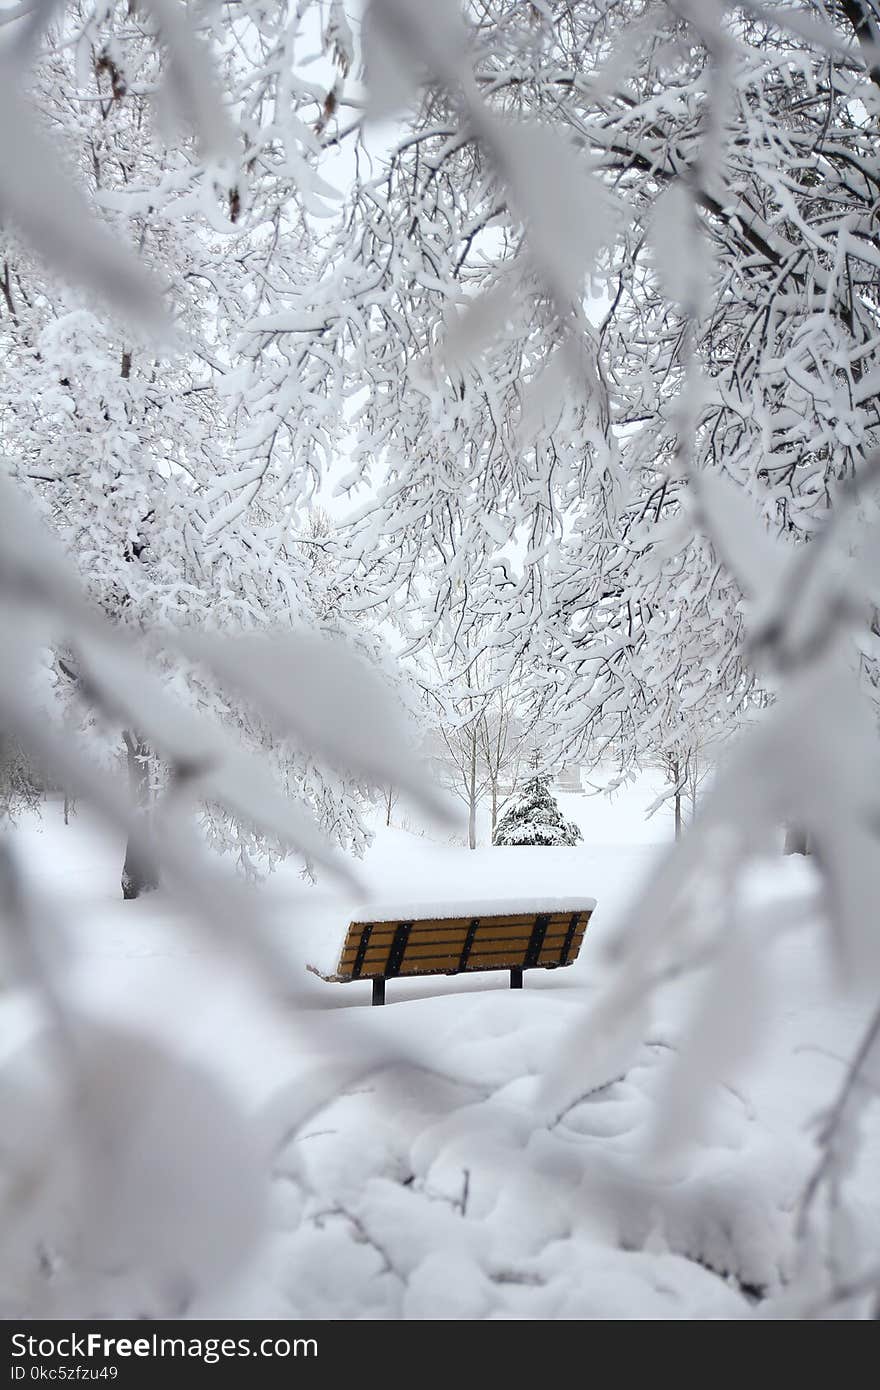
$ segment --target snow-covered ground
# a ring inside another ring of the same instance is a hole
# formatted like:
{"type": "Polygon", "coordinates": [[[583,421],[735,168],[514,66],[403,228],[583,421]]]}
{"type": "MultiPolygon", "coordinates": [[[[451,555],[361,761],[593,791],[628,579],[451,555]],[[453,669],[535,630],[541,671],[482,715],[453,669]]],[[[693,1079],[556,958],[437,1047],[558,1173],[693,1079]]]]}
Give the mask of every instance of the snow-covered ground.
{"type": "MultiPolygon", "coordinates": [[[[252,896],[268,912],[270,944],[287,962],[270,992],[195,932],[182,930],[176,910],[162,892],[130,904],[119,900],[120,845],[80,814],[65,829],[57,802],[16,830],[13,842],[32,881],[66,908],[55,939],[43,943],[64,996],[114,1030],[133,1029],[165,1041],[223,1082],[232,1110],[274,1155],[270,1204],[244,1266],[222,1284],[191,1297],[157,1285],[141,1291],[137,1308],[111,1282],[82,1294],[80,1313],[172,1312],[223,1317],[420,1318],[724,1318],[784,1315],[797,1205],[816,1157],[814,1121],[837,1090],[864,1021],[864,1007],[835,993],[816,924],[816,881],[801,859],[771,861],[754,877],[738,911],[765,937],[771,1011],[758,1049],[744,1036],[741,1062],[721,1065],[709,1078],[708,1101],[683,1145],[659,1165],[649,1156],[669,1074],[691,1015],[693,982],[666,989],[624,1074],[595,1075],[584,1057],[585,1088],[553,1112],[543,1081],[571,1054],[574,1025],[595,1002],[602,944],[671,834],[668,815],[644,823],[640,813],[658,790],[650,779],[613,799],[563,795],[562,810],[582,827],[584,844],[574,849],[467,849],[431,838],[421,829],[380,826],[362,872],[376,898],[590,896],[599,902],[577,963],[562,972],[529,972],[523,992],[510,992],[505,974],[390,982],[386,1009],[369,1008],[369,986],[324,984],[304,968],[329,933],[343,934],[353,904],[283,867],[252,896]]],[[[875,1103],[864,1114],[862,1155],[848,1195],[865,1250],[880,1240],[880,1126],[875,1103]]],[[[20,994],[0,995],[0,1060],[13,1063],[35,1019],[20,994]]],[[[229,1156],[221,1128],[215,1147],[216,1183],[229,1156]]],[[[6,1312],[22,1293],[2,1288],[6,1312]]]]}

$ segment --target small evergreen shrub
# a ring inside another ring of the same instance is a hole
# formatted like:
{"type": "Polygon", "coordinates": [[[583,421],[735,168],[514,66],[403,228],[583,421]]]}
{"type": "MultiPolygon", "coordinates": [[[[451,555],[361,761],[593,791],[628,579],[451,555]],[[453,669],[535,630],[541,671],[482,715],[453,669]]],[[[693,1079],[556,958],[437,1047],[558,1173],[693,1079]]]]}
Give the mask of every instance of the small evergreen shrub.
{"type": "Polygon", "coordinates": [[[515,801],[498,822],[492,839],[495,846],[573,846],[582,839],[580,828],[565,819],[550,790],[550,778],[545,774],[536,774],[527,781],[515,801]]]}

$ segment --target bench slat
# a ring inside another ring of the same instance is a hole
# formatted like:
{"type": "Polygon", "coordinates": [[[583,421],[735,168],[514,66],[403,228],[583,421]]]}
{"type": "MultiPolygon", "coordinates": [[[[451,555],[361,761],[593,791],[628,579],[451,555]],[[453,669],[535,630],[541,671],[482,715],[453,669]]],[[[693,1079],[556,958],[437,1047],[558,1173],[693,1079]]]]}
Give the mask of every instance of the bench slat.
{"type": "MultiPolygon", "coordinates": [[[[525,914],[492,914],[477,918],[481,928],[491,925],[523,929],[527,924],[533,924],[537,915],[547,916],[552,924],[568,928],[572,912],[556,912],[544,914],[530,912],[525,914]]],[[[413,928],[419,931],[449,930],[467,927],[473,919],[469,914],[458,917],[447,917],[428,919],[411,919],[413,928]]],[[[374,934],[392,936],[402,920],[397,921],[384,921],[372,923],[352,922],[349,930],[358,933],[363,926],[370,925],[374,934]]]]}

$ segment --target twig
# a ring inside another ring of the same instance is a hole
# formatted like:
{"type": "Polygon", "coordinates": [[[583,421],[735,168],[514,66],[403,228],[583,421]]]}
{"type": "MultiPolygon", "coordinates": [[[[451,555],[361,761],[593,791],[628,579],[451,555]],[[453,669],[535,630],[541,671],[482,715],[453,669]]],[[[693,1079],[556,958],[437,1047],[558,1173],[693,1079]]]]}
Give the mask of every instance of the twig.
{"type": "Polygon", "coordinates": [[[851,1097],[856,1087],[862,1080],[860,1073],[880,1035],[880,1003],[878,1003],[865,1031],[855,1055],[850,1063],[837,1096],[826,1117],[819,1135],[819,1144],[822,1150],[820,1159],[807,1182],[799,1207],[796,1231],[799,1238],[804,1236],[809,1212],[821,1184],[828,1174],[835,1158],[833,1140],[842,1122],[851,1097]]]}

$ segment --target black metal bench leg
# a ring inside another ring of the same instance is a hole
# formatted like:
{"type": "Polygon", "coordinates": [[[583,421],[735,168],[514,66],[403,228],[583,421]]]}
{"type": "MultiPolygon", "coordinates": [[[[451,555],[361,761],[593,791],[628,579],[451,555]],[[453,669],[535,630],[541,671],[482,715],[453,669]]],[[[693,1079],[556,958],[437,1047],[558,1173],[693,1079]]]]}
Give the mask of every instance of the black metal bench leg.
{"type": "Polygon", "coordinates": [[[373,1006],[385,1004],[385,977],[375,977],[372,982],[372,1002],[373,1006]]]}
{"type": "Polygon", "coordinates": [[[523,971],[522,967],[513,967],[510,971],[510,989],[522,989],[523,985],[523,971]]]}

